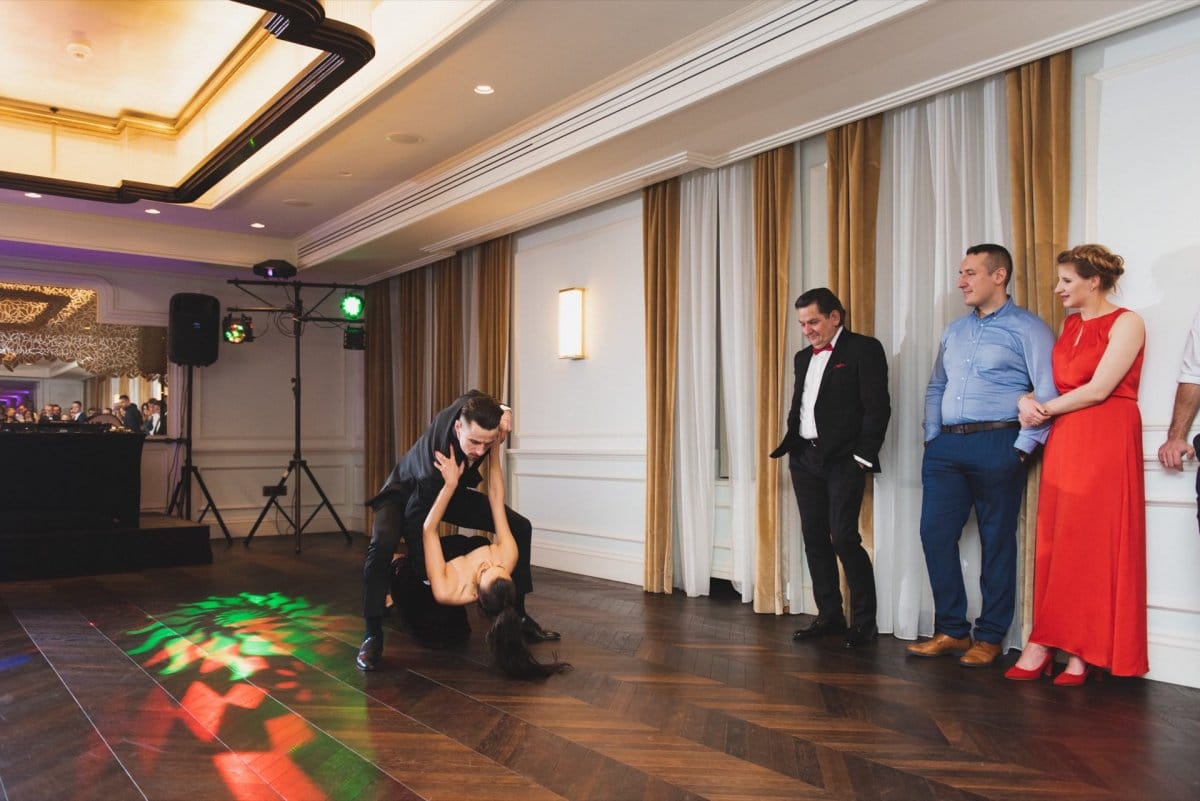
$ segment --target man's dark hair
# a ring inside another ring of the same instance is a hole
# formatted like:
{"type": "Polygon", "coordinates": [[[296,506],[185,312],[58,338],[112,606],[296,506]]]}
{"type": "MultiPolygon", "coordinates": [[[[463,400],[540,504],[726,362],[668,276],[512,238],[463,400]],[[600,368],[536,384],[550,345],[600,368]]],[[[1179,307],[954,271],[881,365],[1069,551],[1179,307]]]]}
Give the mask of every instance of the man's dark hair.
{"type": "Polygon", "coordinates": [[[847,313],[841,302],[833,292],[824,286],[806,291],[799,296],[795,302],[795,308],[798,309],[815,304],[822,315],[829,316],[833,311],[837,311],[840,316],[841,325],[848,330],[847,313]]]}
{"type": "Polygon", "coordinates": [[[503,412],[498,402],[487,394],[473,391],[469,395],[460,412],[460,418],[465,424],[474,423],[484,430],[490,431],[498,429],[503,412]]]}
{"type": "Polygon", "coordinates": [[[120,395],[119,396],[119,400],[128,402],[130,399],[128,395],[126,394],[122,394],[120,395]]]}
{"type": "Polygon", "coordinates": [[[1001,245],[989,243],[982,243],[968,248],[965,255],[975,255],[982,254],[986,256],[985,264],[990,275],[1002,267],[1006,270],[1005,281],[1005,287],[1007,287],[1012,277],[1012,258],[1010,252],[1001,245]]]}

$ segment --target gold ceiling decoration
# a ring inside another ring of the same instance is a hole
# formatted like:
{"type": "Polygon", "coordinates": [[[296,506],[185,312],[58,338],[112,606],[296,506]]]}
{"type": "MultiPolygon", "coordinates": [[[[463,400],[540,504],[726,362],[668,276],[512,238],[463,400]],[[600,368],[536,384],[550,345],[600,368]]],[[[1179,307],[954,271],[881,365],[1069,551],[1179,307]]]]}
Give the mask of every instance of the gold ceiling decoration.
{"type": "Polygon", "coordinates": [[[108,324],[98,322],[98,305],[96,292],[92,290],[51,286],[34,286],[0,282],[0,363],[10,371],[20,364],[32,364],[43,361],[77,362],[80,367],[97,376],[156,376],[164,374],[166,369],[166,328],[108,324]]]}

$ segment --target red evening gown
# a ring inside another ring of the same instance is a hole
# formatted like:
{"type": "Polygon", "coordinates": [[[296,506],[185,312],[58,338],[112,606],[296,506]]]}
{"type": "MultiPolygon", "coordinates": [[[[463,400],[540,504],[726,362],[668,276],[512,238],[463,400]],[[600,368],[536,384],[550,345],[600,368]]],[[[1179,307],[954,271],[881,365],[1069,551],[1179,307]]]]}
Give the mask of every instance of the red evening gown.
{"type": "MultiPolygon", "coordinates": [[[[1046,445],[1038,505],[1032,641],[1076,654],[1089,664],[1110,670],[1114,675],[1137,676],[1147,672],[1145,517],[1141,417],[1136,403],[1144,348],[1111,395],[1102,403],[1054,418],[1046,445]]],[[[1053,352],[1053,375],[1060,394],[1089,382],[1108,344],[1109,330],[1125,309],[1120,309],[1084,322],[1078,314],[1068,316],[1053,352]]]]}

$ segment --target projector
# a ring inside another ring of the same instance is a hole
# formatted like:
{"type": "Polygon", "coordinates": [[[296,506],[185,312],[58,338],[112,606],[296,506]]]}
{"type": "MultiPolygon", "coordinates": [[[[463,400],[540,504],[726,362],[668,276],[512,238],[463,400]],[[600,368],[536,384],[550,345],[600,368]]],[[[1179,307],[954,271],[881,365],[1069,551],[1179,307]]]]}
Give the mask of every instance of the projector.
{"type": "Polygon", "coordinates": [[[288,262],[280,259],[272,259],[255,264],[252,269],[255,274],[261,277],[271,279],[284,279],[294,277],[297,273],[297,268],[288,262]]]}

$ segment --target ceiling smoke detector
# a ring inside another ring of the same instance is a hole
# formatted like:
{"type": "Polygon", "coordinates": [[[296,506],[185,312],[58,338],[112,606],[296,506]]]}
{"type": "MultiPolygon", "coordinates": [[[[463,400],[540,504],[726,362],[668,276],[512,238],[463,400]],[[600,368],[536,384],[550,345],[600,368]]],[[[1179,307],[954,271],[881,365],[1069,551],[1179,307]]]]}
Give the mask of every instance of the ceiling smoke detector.
{"type": "Polygon", "coordinates": [[[66,52],[71,56],[72,60],[83,62],[90,58],[93,52],[91,44],[88,40],[83,39],[69,41],[66,45],[66,52]]]}

